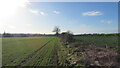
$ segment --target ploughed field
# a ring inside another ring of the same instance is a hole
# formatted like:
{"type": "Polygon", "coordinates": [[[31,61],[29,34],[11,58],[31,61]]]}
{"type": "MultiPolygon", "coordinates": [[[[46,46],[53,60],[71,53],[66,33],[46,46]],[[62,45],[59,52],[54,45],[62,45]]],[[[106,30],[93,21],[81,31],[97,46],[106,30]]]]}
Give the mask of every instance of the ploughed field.
{"type": "Polygon", "coordinates": [[[87,66],[85,65],[92,66],[113,66],[118,64],[116,59],[117,57],[118,41],[118,37],[116,36],[74,36],[75,41],[68,44],[63,43],[61,39],[58,37],[52,36],[49,36],[45,37],[7,37],[3,38],[2,43],[2,65],[5,66],[72,66],[87,66]]]}

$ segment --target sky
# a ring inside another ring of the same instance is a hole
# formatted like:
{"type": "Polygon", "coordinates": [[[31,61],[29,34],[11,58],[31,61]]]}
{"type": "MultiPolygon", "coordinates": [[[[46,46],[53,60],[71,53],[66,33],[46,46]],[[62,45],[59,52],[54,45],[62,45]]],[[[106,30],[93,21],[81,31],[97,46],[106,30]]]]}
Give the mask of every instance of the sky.
{"type": "Polygon", "coordinates": [[[28,0],[31,2],[119,2],[119,0],[28,0]]]}
{"type": "Polygon", "coordinates": [[[0,23],[1,21],[2,23],[2,25],[0,25],[2,29],[0,29],[1,32],[16,33],[39,33],[43,34],[45,33],[47,34],[52,33],[50,34],[54,33],[52,32],[55,26],[59,26],[62,32],[69,30],[73,32],[74,34],[89,33],[114,33],[118,32],[118,3],[116,2],[26,2],[28,3],[20,1],[17,5],[15,1],[13,4],[13,5],[8,2],[9,6],[5,6],[3,11],[1,11],[0,23]],[[16,5],[18,7],[13,7],[16,5]]]}

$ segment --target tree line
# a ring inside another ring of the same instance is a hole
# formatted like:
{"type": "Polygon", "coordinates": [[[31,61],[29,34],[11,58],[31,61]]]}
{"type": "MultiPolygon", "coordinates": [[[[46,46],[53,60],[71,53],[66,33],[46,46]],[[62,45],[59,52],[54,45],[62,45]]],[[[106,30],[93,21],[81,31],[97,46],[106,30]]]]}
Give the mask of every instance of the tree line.
{"type": "Polygon", "coordinates": [[[120,33],[116,33],[106,34],[100,34],[96,33],[90,34],[83,34],[73,35],[73,33],[69,30],[65,32],[60,33],[60,28],[57,26],[56,25],[53,31],[54,33],[55,31],[55,35],[60,38],[61,38],[62,41],[66,44],[70,43],[75,41],[73,37],[76,36],[120,36],[120,33]]]}

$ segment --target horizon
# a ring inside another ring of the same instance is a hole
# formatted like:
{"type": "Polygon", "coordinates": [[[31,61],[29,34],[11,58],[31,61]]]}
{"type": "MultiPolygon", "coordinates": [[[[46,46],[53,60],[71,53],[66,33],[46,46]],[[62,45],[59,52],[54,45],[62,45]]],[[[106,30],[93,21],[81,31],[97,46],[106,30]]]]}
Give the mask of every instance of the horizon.
{"type": "MultiPolygon", "coordinates": [[[[11,9],[11,12],[9,12],[5,13],[10,15],[8,18],[7,14],[1,21],[5,23],[2,24],[3,29],[0,29],[1,32],[12,33],[29,33],[54,34],[54,32],[52,32],[55,26],[59,26],[61,30],[61,32],[65,32],[65,31],[69,30],[75,34],[79,34],[100,33],[118,33],[118,3],[116,2],[29,2],[28,4],[24,5],[24,6],[20,4],[20,6],[16,7],[15,6],[12,10],[11,8],[15,5],[13,5],[8,9],[11,9]]],[[[10,3],[9,6],[11,5],[10,3]]]]}
{"type": "MultiPolygon", "coordinates": [[[[51,33],[46,33],[34,32],[27,32],[29,33],[25,32],[26,33],[20,32],[6,32],[5,33],[16,34],[55,34],[55,32],[51,33]]],[[[99,33],[98,32],[90,33],[74,33],[71,31],[73,34],[116,34],[120,33],[120,32],[113,32],[103,33],[105,32],[101,33],[103,32],[99,33]]],[[[66,32],[67,32],[67,31],[63,31],[59,33],[66,32]]],[[[3,34],[4,32],[1,32],[0,34],[3,34]]]]}

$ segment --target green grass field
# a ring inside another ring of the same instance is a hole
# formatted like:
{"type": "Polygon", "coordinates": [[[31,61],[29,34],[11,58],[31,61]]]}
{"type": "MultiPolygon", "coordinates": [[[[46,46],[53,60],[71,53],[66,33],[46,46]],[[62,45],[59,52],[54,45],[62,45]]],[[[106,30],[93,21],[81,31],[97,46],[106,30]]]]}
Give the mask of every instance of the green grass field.
{"type": "Polygon", "coordinates": [[[75,36],[74,38],[78,41],[83,43],[86,44],[95,44],[99,46],[102,46],[107,45],[108,47],[112,47],[117,48],[118,46],[118,36],[75,36]]]}
{"type": "Polygon", "coordinates": [[[42,48],[44,49],[39,52],[43,53],[42,52],[43,51],[44,53],[44,50],[45,50],[49,51],[47,49],[53,50],[52,49],[52,47],[49,47],[52,45],[53,47],[54,42],[53,42],[55,38],[56,37],[12,37],[8,38],[3,38],[3,40],[2,45],[3,43],[2,50],[3,63],[3,67],[4,65],[7,66],[13,66],[17,65],[28,56],[39,48],[43,46],[44,44],[48,45],[42,48]],[[52,41],[50,43],[46,44],[48,41],[52,41]]]}
{"type": "MultiPolygon", "coordinates": [[[[72,63],[74,63],[71,61],[75,61],[78,59],[75,56],[74,50],[79,49],[73,46],[75,45],[72,45],[73,48],[67,48],[66,45],[65,45],[61,42],[59,38],[55,37],[51,37],[47,36],[49,37],[6,37],[2,39],[2,65],[5,66],[17,66],[15,65],[22,66],[58,66],[56,65],[65,66],[69,65],[71,64],[67,64],[69,63],[65,61],[68,60],[68,62],[71,57],[73,58],[69,61],[72,63]]],[[[107,47],[117,48],[118,44],[118,37],[116,36],[74,36],[75,41],[81,43],[85,44],[83,45],[87,45],[94,44],[100,46],[105,45],[109,46],[107,47]]]]}

